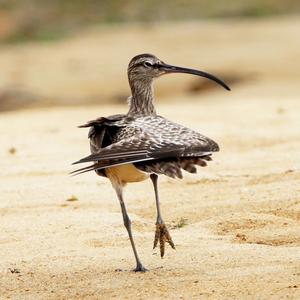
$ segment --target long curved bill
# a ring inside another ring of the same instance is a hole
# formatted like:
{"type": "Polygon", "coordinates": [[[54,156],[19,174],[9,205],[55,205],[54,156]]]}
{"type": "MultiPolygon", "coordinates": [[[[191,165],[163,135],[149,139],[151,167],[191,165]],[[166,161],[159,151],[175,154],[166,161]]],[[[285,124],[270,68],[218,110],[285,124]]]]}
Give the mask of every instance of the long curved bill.
{"type": "Polygon", "coordinates": [[[204,77],[213,81],[217,83],[226,89],[230,91],[230,88],[221,80],[213,75],[210,74],[205,72],[193,69],[186,68],[182,67],[175,66],[166,64],[161,62],[158,66],[157,64],[158,69],[165,72],[166,73],[184,73],[191,74],[199,76],[204,77]]]}

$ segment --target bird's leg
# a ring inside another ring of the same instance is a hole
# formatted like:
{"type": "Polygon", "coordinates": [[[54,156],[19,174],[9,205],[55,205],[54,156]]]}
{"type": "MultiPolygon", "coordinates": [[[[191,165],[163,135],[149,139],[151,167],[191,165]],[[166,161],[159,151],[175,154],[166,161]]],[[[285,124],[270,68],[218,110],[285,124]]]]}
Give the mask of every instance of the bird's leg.
{"type": "Polygon", "coordinates": [[[121,207],[122,214],[124,223],[124,225],[126,228],[128,232],[129,237],[134,254],[136,261],[136,268],[133,270],[136,272],[144,272],[148,270],[142,265],[142,264],[138,256],[138,255],[133,238],[131,228],[131,221],[127,213],[125,204],[123,200],[123,198],[122,187],[120,186],[115,187],[115,188],[121,207]]]}
{"type": "Polygon", "coordinates": [[[159,240],[160,246],[160,250],[161,258],[163,258],[165,251],[165,243],[168,242],[170,246],[175,250],[175,246],[164,222],[161,215],[159,199],[157,182],[158,180],[158,175],[154,174],[151,174],[150,177],[152,181],[154,187],[155,193],[156,202],[157,214],[156,228],[154,241],[153,250],[157,245],[159,240]]]}

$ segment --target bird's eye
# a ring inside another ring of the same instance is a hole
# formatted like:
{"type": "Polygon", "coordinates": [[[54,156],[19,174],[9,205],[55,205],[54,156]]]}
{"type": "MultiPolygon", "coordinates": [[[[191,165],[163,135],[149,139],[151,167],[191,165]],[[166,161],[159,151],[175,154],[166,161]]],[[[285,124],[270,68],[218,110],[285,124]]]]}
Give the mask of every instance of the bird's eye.
{"type": "Polygon", "coordinates": [[[151,68],[153,66],[152,63],[148,62],[150,61],[145,61],[147,62],[144,62],[144,66],[148,68],[151,68]]]}

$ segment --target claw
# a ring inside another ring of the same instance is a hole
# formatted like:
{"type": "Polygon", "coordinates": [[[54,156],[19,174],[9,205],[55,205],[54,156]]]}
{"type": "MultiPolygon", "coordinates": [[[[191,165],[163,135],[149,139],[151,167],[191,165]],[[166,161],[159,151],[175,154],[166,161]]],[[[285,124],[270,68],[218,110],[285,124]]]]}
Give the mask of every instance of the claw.
{"type": "Polygon", "coordinates": [[[154,239],[153,249],[155,249],[159,240],[160,246],[160,250],[161,258],[163,258],[165,251],[165,245],[166,241],[174,250],[175,248],[175,246],[169,233],[167,228],[165,224],[164,223],[162,224],[156,224],[155,238],[154,239]]]}

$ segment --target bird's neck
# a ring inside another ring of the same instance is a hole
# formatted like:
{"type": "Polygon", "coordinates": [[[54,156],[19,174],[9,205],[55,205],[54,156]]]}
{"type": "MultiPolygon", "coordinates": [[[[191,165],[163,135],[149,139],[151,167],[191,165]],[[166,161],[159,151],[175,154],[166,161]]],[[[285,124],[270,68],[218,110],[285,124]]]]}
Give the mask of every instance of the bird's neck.
{"type": "Polygon", "coordinates": [[[130,81],[129,82],[132,94],[132,95],[129,99],[129,108],[128,115],[133,116],[142,115],[140,116],[151,115],[156,115],[155,107],[154,106],[153,101],[154,103],[153,81],[152,79],[144,79],[142,80],[135,80],[134,82],[130,81]]]}

